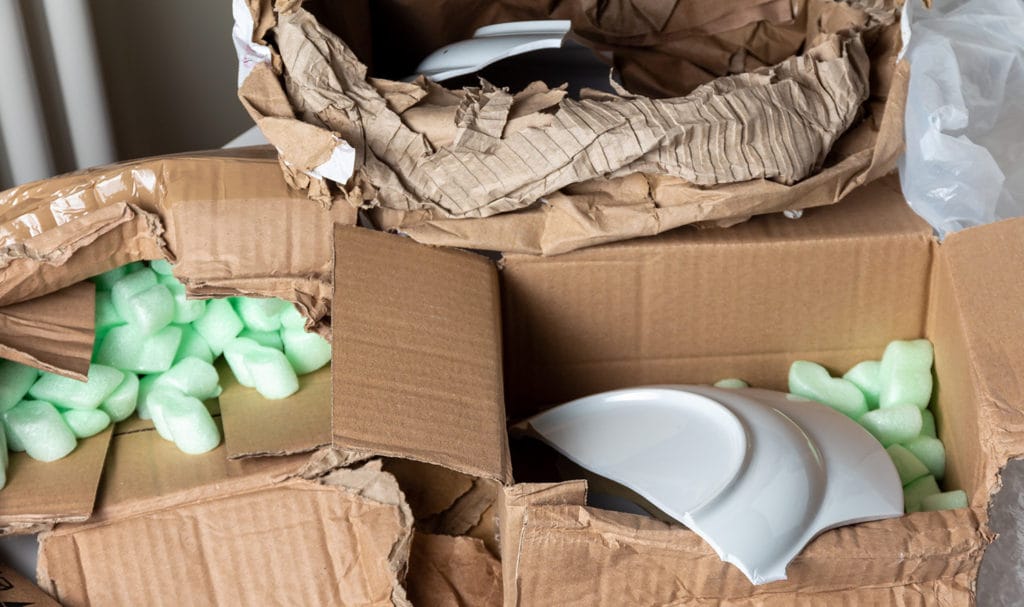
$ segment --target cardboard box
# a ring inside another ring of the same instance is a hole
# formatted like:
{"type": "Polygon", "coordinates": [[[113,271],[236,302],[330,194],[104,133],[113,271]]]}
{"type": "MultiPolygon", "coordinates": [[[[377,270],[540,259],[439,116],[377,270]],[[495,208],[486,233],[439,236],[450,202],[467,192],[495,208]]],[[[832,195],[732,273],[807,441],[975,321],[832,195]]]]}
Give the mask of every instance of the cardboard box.
{"type": "Polygon", "coordinates": [[[335,289],[330,317],[334,338],[332,366],[303,377],[300,391],[284,401],[268,401],[241,385],[221,366],[223,393],[210,404],[224,431],[224,445],[202,456],[187,456],[156,435],[151,423],[133,418],[115,428],[95,511],[87,523],[62,525],[40,536],[39,580],[64,604],[178,604],[182,580],[188,580],[198,604],[273,602],[308,604],[409,604],[403,585],[432,604],[497,604],[501,598],[500,566],[485,544],[494,542],[492,518],[500,484],[512,482],[502,399],[498,273],[490,260],[468,253],[423,247],[404,240],[338,223],[333,256],[335,289]],[[462,537],[417,532],[414,569],[409,572],[414,518],[438,533],[459,533],[462,537]],[[389,461],[385,471],[379,455],[398,456],[424,464],[389,461]],[[404,479],[408,501],[395,478],[404,479]]]}
{"type": "Polygon", "coordinates": [[[448,600],[494,597],[495,565],[479,540],[425,537],[428,568],[403,564],[410,550],[411,504],[423,512],[473,512],[479,524],[489,516],[472,488],[505,484],[498,509],[504,603],[512,605],[719,602],[790,604],[823,602],[969,605],[980,556],[989,539],[985,509],[1003,463],[1024,451],[1024,395],[1016,378],[1024,366],[1024,354],[1004,345],[1024,338],[1024,323],[1013,303],[1021,297],[1023,221],[1013,220],[961,232],[938,245],[927,226],[907,208],[892,177],[856,191],[844,204],[809,212],[799,221],[767,216],[727,230],[679,232],[547,258],[509,255],[497,267],[481,256],[419,245],[408,239],[340,225],[335,229],[332,311],[333,373],[310,376],[303,403],[280,403],[292,416],[262,406],[226,381],[220,404],[226,443],[211,455],[189,461],[141,427],[115,432],[97,514],[86,524],[61,525],[41,539],[41,580],[61,600],[73,605],[142,599],[155,605],[172,600],[176,580],[196,580],[198,601],[221,603],[287,591],[295,602],[406,602],[412,593],[459,579],[448,600]],[[818,360],[837,371],[880,354],[888,340],[925,336],[936,344],[936,418],[949,458],[946,487],[966,490],[972,507],[844,527],[822,534],[789,566],[787,581],[755,588],[690,531],[652,519],[587,507],[583,482],[557,482],[555,470],[533,463],[529,446],[507,444],[506,415],[514,421],[575,396],[617,387],[664,382],[709,382],[727,376],[742,376],[758,386],[784,389],[788,364],[797,357],[818,360]],[[437,475],[410,486],[418,472],[376,463],[380,454],[446,468],[472,478],[437,475]]]}
{"type": "MultiPolygon", "coordinates": [[[[136,260],[166,258],[176,263],[176,271],[195,296],[223,296],[256,292],[295,301],[310,318],[311,325],[327,314],[331,297],[333,226],[355,224],[356,210],[344,203],[324,207],[289,188],[281,176],[274,151],[268,148],[250,148],[152,158],[78,172],[20,186],[0,195],[0,357],[83,379],[92,353],[94,314],[94,287],[86,278],[136,260]]],[[[84,521],[92,510],[112,430],[84,440],[70,456],[52,464],[38,463],[23,453],[12,453],[7,485],[0,500],[0,533],[40,531],[57,522],[84,521]]]]}
{"type": "Polygon", "coordinates": [[[510,252],[554,254],[602,243],[655,234],[690,223],[734,224],[755,215],[835,203],[859,186],[891,171],[900,152],[908,67],[896,61],[900,43],[898,2],[803,0],[652,2],[573,0],[480,4],[474,0],[405,0],[312,2],[235,0],[235,39],[240,61],[239,95],[247,110],[281,155],[288,180],[320,200],[339,190],[367,209],[378,227],[400,231],[423,243],[510,252]],[[625,86],[620,95],[585,90],[577,100],[540,82],[508,92],[487,83],[452,91],[426,80],[406,81],[422,58],[445,45],[470,38],[478,27],[507,21],[569,19],[577,40],[607,55],[625,86]]]}

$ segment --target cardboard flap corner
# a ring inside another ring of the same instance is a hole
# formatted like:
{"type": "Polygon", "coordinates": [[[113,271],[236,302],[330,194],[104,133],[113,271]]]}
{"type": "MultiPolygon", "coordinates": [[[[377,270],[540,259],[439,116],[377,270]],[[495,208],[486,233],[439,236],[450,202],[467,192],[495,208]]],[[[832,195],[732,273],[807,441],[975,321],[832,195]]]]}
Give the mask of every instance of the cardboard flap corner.
{"type": "Polygon", "coordinates": [[[335,231],[335,270],[332,312],[333,394],[332,429],[334,447],[429,462],[476,476],[511,482],[511,467],[505,423],[502,376],[500,301],[497,270],[488,259],[470,253],[424,246],[404,238],[363,229],[338,226],[335,231]]]}
{"type": "Polygon", "coordinates": [[[94,334],[95,286],[90,282],[82,282],[52,293],[19,303],[0,307],[0,357],[55,373],[85,380],[91,358],[94,334]]]}
{"type": "Polygon", "coordinates": [[[80,441],[73,452],[61,460],[45,463],[34,460],[25,453],[11,453],[7,474],[7,484],[0,495],[0,536],[4,533],[35,532],[40,528],[60,522],[78,522],[86,520],[92,513],[113,429],[109,428],[100,434],[80,441]]]}

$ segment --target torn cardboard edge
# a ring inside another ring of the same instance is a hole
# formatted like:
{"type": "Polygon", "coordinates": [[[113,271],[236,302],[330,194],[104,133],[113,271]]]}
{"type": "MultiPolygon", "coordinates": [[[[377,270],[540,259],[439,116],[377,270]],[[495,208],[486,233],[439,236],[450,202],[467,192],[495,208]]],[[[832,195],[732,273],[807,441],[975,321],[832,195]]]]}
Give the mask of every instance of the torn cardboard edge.
{"type": "MultiPolygon", "coordinates": [[[[424,211],[409,212],[378,208],[369,211],[374,223],[380,229],[399,232],[425,244],[536,255],[557,255],[584,248],[638,237],[653,236],[683,226],[709,227],[714,226],[729,227],[756,215],[806,209],[840,202],[860,187],[881,177],[893,169],[902,148],[903,96],[909,81],[909,65],[904,61],[897,66],[890,91],[893,99],[886,109],[875,139],[834,164],[828,164],[824,170],[790,186],[757,180],[704,189],[667,176],[642,173],[611,179],[600,179],[573,185],[546,197],[538,204],[516,212],[479,219],[472,218],[454,219],[436,218],[424,211]],[[724,197],[735,202],[728,205],[718,204],[724,197]]],[[[870,128],[864,124],[856,129],[870,128]]]]}
{"type": "Polygon", "coordinates": [[[355,224],[357,211],[342,200],[326,208],[291,189],[282,177],[269,147],[152,158],[98,168],[23,185],[0,194],[0,306],[33,299],[133,261],[165,258],[176,264],[175,273],[193,296],[256,294],[281,297],[297,303],[313,324],[325,317],[330,294],[333,224],[355,224]]]}
{"type": "MultiPolygon", "coordinates": [[[[680,100],[650,100],[642,97],[584,100],[561,99],[561,91],[523,91],[514,96],[486,86],[478,90],[447,91],[440,86],[366,79],[366,67],[345,46],[346,44],[299,7],[283,4],[273,13],[268,6],[249,3],[250,21],[261,24],[253,39],[272,59],[255,66],[238,93],[288,166],[290,181],[309,190],[310,197],[325,197],[329,189],[323,181],[294,174],[324,161],[339,134],[358,150],[356,180],[349,184],[349,198],[375,206],[375,221],[381,228],[397,230],[425,243],[490,250],[556,254],[576,248],[655,233],[685,224],[717,222],[730,225],[753,215],[834,203],[853,188],[892,170],[902,146],[902,105],[905,103],[907,67],[894,68],[899,44],[898,11],[892,3],[850,4],[813,0],[799,6],[794,25],[806,24],[801,36],[809,47],[825,44],[831,35],[850,36],[855,31],[870,49],[874,63],[868,68],[865,57],[848,62],[846,75],[834,81],[841,95],[829,95],[830,102],[849,98],[855,112],[864,98],[849,97],[859,81],[866,87],[870,80],[873,115],[841,136],[851,121],[846,121],[823,150],[837,141],[826,169],[788,186],[758,178],[757,170],[745,177],[732,173],[735,167],[776,157],[778,150],[744,153],[723,144],[728,127],[707,148],[729,158],[729,178],[712,189],[696,173],[673,177],[667,162],[690,157],[692,126],[706,117],[687,123],[675,151],[645,162],[642,150],[617,163],[623,140],[627,146],[656,140],[650,118],[660,114],[652,109],[644,110],[642,136],[613,138],[616,129],[629,121],[596,131],[594,142],[577,136],[561,141],[569,128],[576,136],[597,124],[612,124],[607,104],[679,104],[680,100]],[[655,186],[644,188],[624,206],[621,180],[643,173],[655,186]],[[572,187],[555,191],[588,179],[590,195],[572,195],[572,187]],[[521,108],[516,120],[528,119],[526,129],[510,128],[517,107],[531,106],[524,116],[521,108]],[[549,93],[560,93],[543,103],[530,103],[549,93]],[[579,152],[588,145],[600,147],[601,153],[579,152]],[[603,137],[614,139],[612,146],[595,144],[603,137]],[[272,43],[263,39],[267,30],[276,33],[272,43]],[[546,163],[562,163],[545,174],[546,163]]],[[[621,15],[596,22],[573,19],[593,40],[602,40],[602,28],[651,27],[649,16],[621,15]]],[[[726,82],[757,79],[751,72],[706,85],[708,91],[727,87],[727,96],[742,94],[726,82]]],[[[730,101],[723,116],[757,106],[730,101]]],[[[772,146],[788,139],[776,131],[759,138],[772,146]]],[[[808,61],[819,51],[786,60],[779,66],[808,61]]],[[[808,152],[817,147],[801,135],[799,149],[808,152]]],[[[748,11],[752,23],[768,16],[759,9],[748,11]]],[[[660,21],[671,21],[674,14],[689,10],[677,7],[660,21]]],[[[829,77],[813,78],[815,87],[832,81],[829,77]]],[[[604,49],[625,38],[603,39],[604,49]]],[[[809,166],[820,169],[825,154],[809,166]]],[[[701,104],[716,105],[713,93],[701,104]]]]}
{"type": "MultiPolygon", "coordinates": [[[[144,572],[167,565],[152,553],[131,556],[131,547],[141,534],[172,534],[196,545],[209,546],[223,533],[234,544],[248,545],[244,552],[255,560],[270,561],[260,568],[276,572],[294,570],[295,576],[271,576],[280,584],[297,583],[289,596],[301,603],[315,602],[322,588],[307,585],[302,570],[310,549],[332,555],[334,591],[343,596],[364,596],[372,603],[385,600],[395,605],[408,605],[403,584],[412,538],[412,516],[394,477],[382,471],[380,461],[372,461],[357,468],[320,469],[308,477],[298,476],[297,458],[290,458],[292,472],[285,472],[279,461],[270,465],[252,464],[264,470],[218,481],[208,478],[202,486],[178,489],[177,501],[169,502],[164,498],[136,501],[132,509],[109,510],[99,519],[78,525],[62,525],[40,537],[39,578],[59,600],[74,604],[102,601],[105,591],[121,586],[124,576],[140,575],[150,582],[133,585],[153,600],[172,595],[160,580],[169,578],[144,572]],[[302,533],[308,544],[297,552],[266,551],[266,532],[282,534],[302,533]],[[306,514],[309,509],[330,508],[332,520],[349,520],[348,526],[334,527],[306,514]],[[198,520],[210,520],[207,525],[181,527],[165,514],[171,510],[198,520]],[[353,567],[355,554],[382,567],[353,567]],[[87,585],[79,559],[90,561],[90,575],[87,585]],[[251,512],[248,517],[224,517],[240,508],[251,512]],[[90,540],[99,534],[105,539],[98,544],[90,540]],[[97,584],[97,577],[107,576],[103,583],[97,584]],[[265,533],[253,532],[262,525],[265,533]]],[[[178,566],[193,569],[191,578],[209,591],[232,588],[232,596],[245,603],[255,602],[262,591],[254,587],[239,587],[244,577],[233,573],[233,565],[200,551],[178,566]]],[[[135,454],[114,450],[110,482],[117,482],[129,469],[117,469],[135,454]]],[[[222,448],[200,457],[198,464],[218,458],[213,469],[237,466],[226,462],[222,448]]],[[[141,465],[153,467],[155,477],[174,472],[166,460],[152,459],[141,465]]],[[[143,440],[162,441],[154,432],[142,432],[120,437],[135,443],[143,440]]]]}

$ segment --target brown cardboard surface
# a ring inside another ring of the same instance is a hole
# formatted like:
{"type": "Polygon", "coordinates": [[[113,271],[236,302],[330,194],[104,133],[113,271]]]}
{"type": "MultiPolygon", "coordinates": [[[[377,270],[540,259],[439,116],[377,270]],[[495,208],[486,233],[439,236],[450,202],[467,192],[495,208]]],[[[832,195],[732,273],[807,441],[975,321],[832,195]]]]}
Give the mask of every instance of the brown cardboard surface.
{"type": "Polygon", "coordinates": [[[366,67],[326,26],[348,37],[365,16],[313,7],[321,23],[293,3],[249,3],[259,28],[253,39],[270,47],[273,63],[257,65],[239,91],[244,105],[288,162],[288,178],[315,197],[327,196],[327,184],[304,173],[325,160],[341,137],[356,149],[358,174],[347,186],[349,197],[376,206],[375,222],[430,244],[549,254],[661,231],[696,222],[736,223],[756,214],[828,204],[892,169],[902,145],[902,119],[908,68],[894,62],[900,43],[893,2],[846,3],[818,0],[793,3],[678,3],[638,8],[631,3],[526,2],[482,8],[451,0],[440,4],[400,0],[374,4],[369,31],[403,34],[380,36],[369,54],[363,39],[351,38],[365,63],[403,65],[402,77],[433,47],[469,37],[475,28],[492,22],[569,17],[575,33],[597,49],[614,53],[613,62],[631,90],[675,99],[604,95],[585,99],[558,98],[529,88],[514,95],[487,87],[449,91],[428,83],[409,84],[366,78],[366,67]],[[768,67],[779,80],[759,90],[758,75],[734,72],[768,67]],[[816,72],[798,87],[800,102],[789,92],[773,100],[776,90],[816,72]],[[869,92],[868,113],[844,134],[869,92]],[[812,129],[779,117],[816,116],[812,129]],[[387,44],[402,39],[404,59],[387,44]],[[517,209],[495,221],[473,219],[517,209]],[[793,160],[804,168],[793,172],[781,166],[793,160]],[[803,45],[800,58],[788,58],[803,45]],[[587,181],[581,193],[573,183],[587,181]],[[781,110],[798,104],[799,112],[781,110]]]}
{"type": "Polygon", "coordinates": [[[486,258],[464,252],[426,247],[410,240],[359,228],[338,227],[335,238],[335,291],[332,309],[333,399],[332,428],[336,448],[407,458],[437,464],[464,473],[508,482],[511,478],[502,397],[500,303],[496,268],[486,258]]]}
{"type": "Polygon", "coordinates": [[[509,416],[515,419],[537,412],[540,408],[598,391],[641,384],[712,382],[723,377],[742,377],[759,386],[783,390],[789,364],[798,357],[816,360],[840,372],[862,359],[877,357],[889,340],[923,335],[931,258],[931,230],[904,205],[889,178],[857,191],[841,205],[809,211],[798,222],[775,215],[725,230],[684,231],[547,258],[520,255],[505,257],[502,275],[509,416]],[[903,305],[893,306],[891,297],[898,297],[903,305]]]}
{"type": "Polygon", "coordinates": [[[326,315],[330,292],[333,224],[354,224],[356,211],[344,202],[326,208],[291,189],[281,176],[272,150],[266,147],[152,158],[92,169],[25,185],[0,193],[0,306],[31,299],[132,261],[165,257],[176,263],[175,273],[195,295],[260,294],[278,296],[297,302],[314,321],[326,315]]]}
{"type": "MultiPolygon", "coordinates": [[[[721,78],[696,89],[687,97],[664,100],[610,96],[597,99],[552,99],[558,106],[549,125],[508,132],[507,124],[514,101],[511,93],[487,85],[467,91],[454,120],[454,143],[436,150],[387,106],[384,98],[365,78],[365,69],[342,41],[320,26],[309,12],[300,10],[279,15],[274,38],[288,76],[285,81],[292,103],[304,113],[315,115],[328,129],[344,133],[351,146],[366,151],[361,175],[376,187],[376,203],[395,210],[429,210],[443,217],[482,217],[524,208],[539,198],[572,183],[606,175],[614,176],[647,170],[678,177],[703,186],[765,178],[788,185],[803,178],[819,166],[837,138],[849,127],[867,96],[868,59],[859,37],[834,36],[762,73],[754,72],[721,78]]],[[[317,152],[308,158],[292,154],[308,170],[327,159],[317,152]]],[[[318,149],[308,142],[296,151],[306,154],[318,149]]],[[[259,111],[250,110],[259,123],[267,121],[259,111]]]]}
{"type": "Polygon", "coordinates": [[[409,605],[398,579],[407,559],[411,534],[409,517],[394,479],[380,472],[379,463],[354,470],[337,470],[318,482],[296,478],[250,491],[224,492],[201,501],[191,500],[173,509],[146,512],[102,524],[60,527],[40,538],[40,577],[61,602],[67,606],[117,604],[178,605],[184,595],[192,605],[253,604],[318,604],[409,605]]]}
{"type": "Polygon", "coordinates": [[[472,538],[416,533],[413,540],[407,578],[408,596],[414,605],[445,607],[478,606],[501,606],[502,600],[501,567],[498,559],[488,552],[482,541],[472,538]]]}
{"type": "Polygon", "coordinates": [[[408,605],[400,581],[410,549],[412,517],[393,476],[382,472],[378,461],[356,469],[337,469],[332,466],[310,466],[309,455],[229,460],[224,445],[204,455],[186,456],[151,430],[134,430],[114,437],[95,515],[86,523],[60,526],[40,537],[39,579],[64,604],[179,604],[184,591],[194,604],[258,603],[335,604],[342,599],[368,605],[408,605]]]}
{"type": "Polygon", "coordinates": [[[34,460],[24,453],[11,453],[7,473],[7,483],[0,495],[0,535],[11,533],[34,533],[57,522],[86,520],[92,512],[112,430],[108,429],[102,433],[80,441],[73,452],[61,460],[45,463],[34,460]]]}
{"type": "Polygon", "coordinates": [[[0,357],[82,380],[86,379],[94,337],[95,287],[86,281],[27,302],[0,307],[0,357]]]}
{"type": "Polygon", "coordinates": [[[0,562],[0,605],[12,607],[26,607],[30,606],[43,607],[61,607],[58,603],[34,584],[17,573],[11,568],[0,562]]]}
{"type": "MultiPolygon", "coordinates": [[[[1024,339],[1024,321],[1019,304],[1024,300],[1024,287],[1020,278],[1024,273],[1024,220],[1012,219],[950,235],[941,248],[946,257],[954,297],[960,310],[966,357],[978,395],[974,416],[977,420],[967,427],[977,432],[978,455],[970,454],[965,463],[975,465],[968,469],[974,478],[972,495],[974,504],[985,504],[1000,483],[998,473],[1008,459],[1024,456],[1024,386],[1021,382],[1024,354],[1017,345],[1024,339]]],[[[968,415],[958,407],[957,419],[950,419],[946,426],[955,425],[968,415]]],[[[963,403],[949,403],[962,407],[963,403]]]]}
{"type": "MultiPolygon", "coordinates": [[[[979,440],[981,436],[979,408],[980,395],[975,367],[965,334],[965,311],[958,301],[947,254],[939,254],[934,265],[931,282],[932,300],[929,309],[927,337],[933,342],[935,357],[934,362],[935,376],[933,404],[938,435],[943,442],[947,456],[945,486],[963,488],[969,497],[969,503],[979,505],[988,503],[988,489],[982,481],[984,477],[984,450],[979,440]]],[[[942,253],[947,252],[943,245],[942,253]]]]}
{"type": "Polygon", "coordinates": [[[118,434],[112,439],[94,514],[89,520],[90,524],[132,515],[138,512],[167,508],[231,492],[243,492],[271,484],[274,480],[297,474],[309,458],[300,456],[246,460],[228,460],[224,444],[207,453],[199,455],[184,454],[170,442],[164,440],[152,429],[118,434]]]}
{"type": "Polygon", "coordinates": [[[916,514],[898,519],[845,527],[820,535],[788,566],[788,581],[753,587],[737,569],[723,563],[700,538],[688,530],[645,517],[609,512],[581,506],[585,498],[583,488],[579,485],[526,485],[507,488],[503,502],[502,551],[506,605],[596,605],[693,603],[698,604],[815,604],[819,601],[860,604],[883,599],[882,604],[967,604],[972,580],[982,554],[975,515],[968,510],[916,514]],[[887,603],[897,597],[910,602],[887,603]]]}
{"type": "Polygon", "coordinates": [[[292,396],[278,400],[266,400],[253,389],[240,385],[225,364],[220,364],[219,369],[223,392],[219,398],[228,456],[234,458],[258,455],[281,455],[306,452],[331,444],[331,370],[328,366],[299,378],[300,389],[292,396]]]}

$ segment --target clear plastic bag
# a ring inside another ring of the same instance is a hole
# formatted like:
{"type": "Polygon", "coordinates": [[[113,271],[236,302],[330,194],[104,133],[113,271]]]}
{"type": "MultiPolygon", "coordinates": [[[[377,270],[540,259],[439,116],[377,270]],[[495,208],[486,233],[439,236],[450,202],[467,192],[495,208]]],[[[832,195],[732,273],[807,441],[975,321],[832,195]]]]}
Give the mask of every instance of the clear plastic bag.
{"type": "Polygon", "coordinates": [[[1024,2],[1017,0],[937,0],[929,11],[917,0],[909,0],[903,20],[905,53],[912,66],[906,113],[906,151],[900,162],[901,185],[910,205],[942,235],[968,227],[1024,214],[1024,2]]]}

